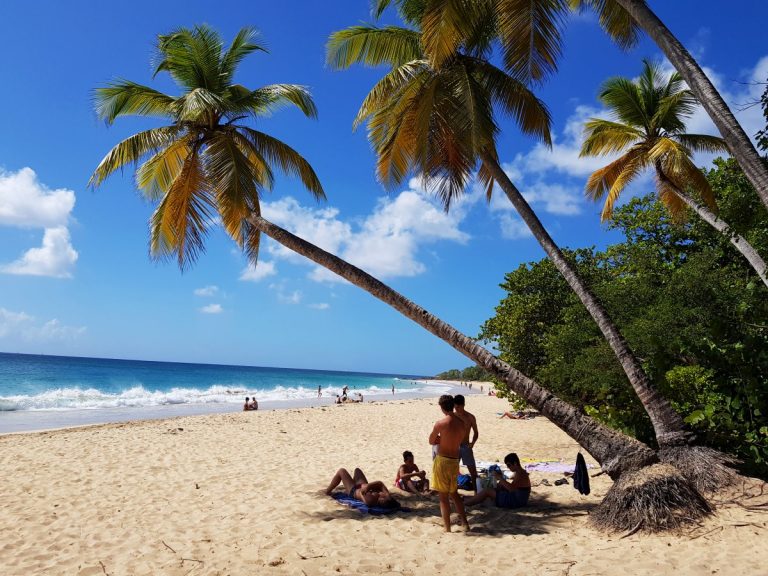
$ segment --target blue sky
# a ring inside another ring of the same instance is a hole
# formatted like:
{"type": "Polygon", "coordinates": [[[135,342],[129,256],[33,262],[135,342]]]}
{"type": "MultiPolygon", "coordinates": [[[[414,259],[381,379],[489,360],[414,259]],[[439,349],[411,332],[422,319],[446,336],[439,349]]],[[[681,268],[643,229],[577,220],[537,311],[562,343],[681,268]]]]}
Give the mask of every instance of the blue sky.
{"type": "MultiPolygon", "coordinates": [[[[273,2],[132,2],[129,7],[80,0],[67,2],[5,2],[0,9],[0,34],[7,48],[0,53],[2,129],[0,133],[0,351],[160,360],[426,374],[470,364],[460,354],[373,298],[266,241],[255,271],[222,232],[213,229],[199,262],[183,275],[173,263],[155,263],[148,258],[147,221],[153,209],[135,191],[131,171],[113,177],[96,192],[85,186],[94,168],[111,146],[153,121],[125,118],[109,128],[95,118],[91,102],[92,89],[118,76],[176,93],[168,77],[152,79],[150,61],[156,36],[181,26],[209,23],[228,41],[243,26],[256,26],[271,52],[249,56],[235,80],[251,88],[278,82],[308,85],[319,109],[319,120],[308,120],[295,110],[282,110],[258,126],[296,148],[316,168],[329,200],[318,206],[296,181],[279,177],[272,194],[264,198],[265,215],[367,270],[469,335],[475,335],[501,298],[503,274],[544,254],[500,194],[490,205],[472,188],[449,215],[414,181],[387,192],[374,179],[374,160],[363,128],[353,133],[350,125],[364,96],[383,71],[358,67],[341,73],[324,66],[324,45],[330,32],[371,19],[367,0],[300,1],[288,6],[273,2]]],[[[643,58],[662,59],[659,50],[647,40],[627,54],[609,43],[592,16],[581,15],[570,20],[559,73],[536,91],[553,112],[554,150],[544,149],[505,120],[498,150],[506,168],[561,246],[603,246],[613,239],[600,225],[598,208],[583,198],[583,182],[601,161],[577,159],[582,121],[601,112],[596,96],[600,83],[612,75],[637,76],[643,58]]],[[[650,5],[700,61],[735,110],[759,96],[763,88],[749,83],[768,78],[768,49],[763,42],[768,6],[763,0],[743,0],[733,12],[724,11],[721,0],[655,0],[650,5]]],[[[750,136],[762,127],[760,109],[753,107],[737,114],[750,136]]],[[[714,132],[704,113],[698,112],[688,124],[691,132],[714,132]]],[[[646,191],[652,180],[643,178],[633,190],[646,191]]]]}

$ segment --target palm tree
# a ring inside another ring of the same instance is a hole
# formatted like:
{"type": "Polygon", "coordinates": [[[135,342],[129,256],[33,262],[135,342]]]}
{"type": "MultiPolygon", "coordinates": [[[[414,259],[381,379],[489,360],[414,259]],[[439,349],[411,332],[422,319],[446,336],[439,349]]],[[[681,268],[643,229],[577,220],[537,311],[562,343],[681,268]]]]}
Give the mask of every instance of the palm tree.
{"type": "Polygon", "coordinates": [[[150,254],[158,259],[175,255],[181,269],[194,261],[204,246],[205,236],[217,213],[225,230],[254,262],[257,258],[260,235],[246,219],[253,214],[260,214],[260,195],[273,186],[273,166],[299,178],[316,199],[325,198],[322,186],[308,162],[287,144],[246,124],[246,120],[256,120],[283,106],[294,105],[310,118],[316,117],[316,108],[305,87],[288,84],[274,84],[251,90],[233,81],[237,66],[248,54],[266,49],[258,43],[253,29],[243,27],[226,50],[218,33],[202,24],[191,29],[183,28],[159,37],[156,74],[167,71],[182,91],[179,96],[171,96],[128,80],[117,80],[95,91],[95,105],[98,116],[110,124],[120,117],[129,115],[158,116],[168,121],[168,125],[140,132],[119,143],[105,156],[88,182],[96,188],[111,174],[129,164],[137,165],[136,185],[149,200],[159,202],[150,220],[150,254]]]}
{"type": "MultiPolygon", "coordinates": [[[[494,105],[513,117],[524,132],[549,141],[549,116],[545,107],[524,84],[487,62],[489,33],[478,34],[476,43],[466,52],[458,51],[437,69],[425,56],[419,31],[397,27],[356,26],[332,34],[328,44],[328,60],[334,67],[345,68],[356,62],[372,65],[388,63],[392,68],[366,97],[355,120],[355,127],[367,119],[369,138],[378,157],[377,175],[384,184],[400,183],[412,169],[434,186],[446,209],[463,191],[479,162],[478,176],[490,195],[495,181],[500,186],[552,261],[593,317],[614,352],[650,418],[660,446],[685,444],[691,438],[680,416],[653,386],[636,357],[603,306],[578,275],[499,163],[495,142],[498,129],[494,115],[494,105]]],[[[401,10],[405,20],[416,25],[422,18],[415,8],[413,13],[401,10]]]]}
{"type": "MultiPolygon", "coordinates": [[[[215,143],[231,136],[232,126],[245,115],[259,115],[267,104],[275,105],[274,92],[289,95],[290,103],[300,102],[299,108],[314,112],[308,93],[295,87],[248,92],[244,89],[224,90],[221,85],[230,82],[236,63],[255,48],[248,40],[252,32],[242,31],[226,53],[214,32],[203,26],[160,37],[160,70],[167,70],[185,88],[185,96],[176,99],[123,80],[97,92],[97,110],[106,119],[128,114],[157,115],[173,120],[169,127],[137,134],[112,149],[90,180],[97,186],[118,167],[149,157],[137,170],[137,185],[161,204],[151,222],[150,235],[162,255],[176,252],[180,266],[191,264],[203,246],[205,225],[202,218],[217,208],[225,227],[240,224],[242,232],[234,237],[255,261],[258,252],[252,248],[262,233],[347,279],[407,316],[492,373],[579,442],[616,481],[605,502],[591,516],[596,525],[616,530],[642,527],[647,530],[670,528],[712,512],[693,482],[658,462],[658,455],[647,446],[630,437],[606,427],[557,398],[458,331],[361,270],[265,220],[259,214],[258,192],[272,181],[262,175],[271,173],[271,162],[299,176],[318,198],[323,194],[310,166],[293,151],[286,155],[283,143],[255,149],[256,154],[235,136],[231,145],[241,153],[229,152],[234,161],[230,165],[219,157],[215,143]],[[237,173],[237,185],[225,186],[212,179],[223,177],[230,183],[237,173]],[[229,214],[244,202],[252,209],[239,208],[234,219],[229,214]],[[229,78],[217,87],[223,70],[228,70],[229,78]],[[192,254],[187,247],[190,237],[195,242],[192,254]],[[241,201],[238,197],[250,193],[255,196],[241,201]],[[197,177],[184,176],[185,170],[197,177]]],[[[257,140],[252,134],[247,143],[257,140]]]]}
{"type": "MultiPolygon", "coordinates": [[[[461,46],[471,42],[481,30],[492,29],[501,42],[507,69],[522,81],[541,80],[556,69],[561,50],[563,29],[570,10],[592,9],[598,16],[601,26],[620,47],[626,49],[636,44],[641,29],[654,41],[681,75],[718,129],[732,155],[737,161],[764,203],[768,207],[768,168],[721,96],[693,57],[643,0],[394,0],[406,12],[420,15],[420,24],[423,28],[426,51],[431,61],[438,66],[461,46]]],[[[375,10],[379,15],[393,0],[375,0],[375,10]]]]}
{"type": "Polygon", "coordinates": [[[724,142],[720,137],[686,133],[684,119],[691,114],[697,102],[691,91],[683,88],[681,75],[674,73],[665,81],[657,65],[644,61],[643,71],[637,83],[622,77],[611,78],[603,84],[599,98],[612,113],[614,120],[593,118],[585,124],[585,137],[580,156],[594,156],[625,152],[622,156],[592,174],[588,180],[586,188],[588,196],[597,201],[605,197],[602,220],[610,219],[614,203],[628,184],[646,168],[651,167],[655,170],[658,196],[676,220],[684,217],[686,206],[691,208],[703,219],[728,238],[733,245],[749,262],[764,283],[768,285],[766,263],[749,243],[741,236],[732,232],[726,223],[714,214],[716,206],[712,191],[706,178],[692,161],[693,151],[717,152],[727,149],[724,142]],[[687,187],[696,192],[709,207],[699,202],[687,192],[687,187]]]}

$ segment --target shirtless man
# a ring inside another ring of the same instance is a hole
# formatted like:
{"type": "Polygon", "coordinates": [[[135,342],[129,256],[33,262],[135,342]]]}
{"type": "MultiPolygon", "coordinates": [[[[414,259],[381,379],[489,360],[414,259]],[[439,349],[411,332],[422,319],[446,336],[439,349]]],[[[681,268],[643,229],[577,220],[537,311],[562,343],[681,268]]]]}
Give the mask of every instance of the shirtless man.
{"type": "Polygon", "coordinates": [[[477,424],[475,416],[465,410],[465,397],[457,394],[454,398],[456,415],[464,421],[466,428],[466,434],[460,446],[460,457],[463,464],[467,467],[471,477],[473,493],[477,494],[477,470],[473,452],[473,448],[479,436],[477,424]],[[473,434],[473,438],[470,442],[470,430],[473,434]]]}
{"type": "Polygon", "coordinates": [[[243,409],[243,411],[247,411],[251,410],[250,399],[249,397],[246,397],[243,409]]]}
{"type": "Polygon", "coordinates": [[[397,487],[405,491],[415,493],[425,493],[429,492],[429,482],[426,478],[426,472],[419,469],[415,463],[413,453],[406,450],[403,454],[404,463],[399,467],[396,478],[396,482],[397,487]]]}
{"type": "Polygon", "coordinates": [[[464,526],[467,532],[469,528],[462,500],[458,492],[457,479],[459,471],[459,452],[461,443],[467,432],[464,422],[454,412],[454,398],[449,395],[442,395],[438,401],[444,417],[436,422],[429,438],[429,444],[438,446],[437,455],[433,461],[432,488],[439,493],[441,514],[446,532],[451,532],[450,514],[451,508],[449,503],[452,499],[460,518],[460,524],[464,526]]]}
{"type": "Polygon", "coordinates": [[[350,497],[360,500],[370,507],[375,506],[387,508],[399,508],[400,504],[391,496],[383,482],[379,481],[369,482],[361,469],[355,468],[352,477],[345,468],[340,468],[333,477],[326,491],[326,495],[331,495],[333,491],[339,484],[343,484],[346,492],[350,497]]]}
{"type": "Polygon", "coordinates": [[[531,490],[531,483],[528,473],[521,465],[519,457],[516,453],[509,453],[503,460],[513,475],[508,482],[499,469],[492,472],[497,482],[496,488],[487,488],[475,496],[466,500],[465,504],[471,506],[482,502],[487,499],[494,500],[497,507],[506,508],[515,508],[527,506],[531,490]]]}

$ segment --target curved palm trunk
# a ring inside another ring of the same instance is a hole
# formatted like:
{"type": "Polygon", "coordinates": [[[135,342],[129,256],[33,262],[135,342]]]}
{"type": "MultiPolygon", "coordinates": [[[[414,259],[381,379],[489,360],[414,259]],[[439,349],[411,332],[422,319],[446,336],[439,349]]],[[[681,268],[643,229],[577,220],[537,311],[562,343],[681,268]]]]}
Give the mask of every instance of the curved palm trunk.
{"type": "Polygon", "coordinates": [[[258,215],[253,215],[248,220],[254,227],[281,244],[337,274],[392,307],[436,336],[507,384],[509,388],[522,397],[576,441],[600,463],[603,469],[615,480],[623,474],[642,468],[658,461],[656,453],[646,445],[619,432],[606,427],[569,404],[558,398],[512,367],[500,360],[476,342],[362,270],[277,226],[258,215]]]}
{"type": "Polygon", "coordinates": [[[713,121],[726,143],[731,153],[737,161],[765,205],[768,206],[768,169],[741,126],[737,121],[723,99],[692,56],[648,6],[644,0],[615,0],[655,42],[681,75],[713,121]]]}
{"type": "Polygon", "coordinates": [[[665,175],[657,165],[656,169],[657,177],[673,190],[675,193],[705,221],[723,235],[727,237],[731,243],[745,258],[749,263],[766,286],[768,287],[768,267],[762,258],[747,240],[740,235],[732,232],[726,223],[706,207],[684,192],[678,187],[665,175]]]}
{"type": "Polygon", "coordinates": [[[545,251],[547,255],[594,319],[620,363],[637,395],[651,420],[659,446],[682,444],[690,440],[692,435],[684,430],[683,420],[651,383],[634,354],[600,302],[596,298],[571,266],[520,192],[508,177],[494,157],[486,153],[482,153],[481,158],[484,163],[545,251]]]}

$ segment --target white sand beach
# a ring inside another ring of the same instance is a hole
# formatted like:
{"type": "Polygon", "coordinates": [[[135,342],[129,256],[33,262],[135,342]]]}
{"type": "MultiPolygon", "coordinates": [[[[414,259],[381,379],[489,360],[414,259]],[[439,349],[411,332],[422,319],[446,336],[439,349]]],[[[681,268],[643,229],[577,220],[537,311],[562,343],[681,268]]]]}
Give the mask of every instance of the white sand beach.
{"type": "MultiPolygon", "coordinates": [[[[437,500],[391,490],[411,511],[375,518],[340,505],[322,492],[337,468],[361,466],[371,480],[381,479],[391,486],[404,449],[412,450],[420,467],[431,466],[428,433],[440,414],[435,399],[411,399],[350,405],[195,416],[0,436],[0,571],[3,575],[60,574],[92,575],[401,574],[653,575],[766,574],[768,513],[746,508],[768,503],[768,489],[761,497],[762,483],[751,481],[720,496],[716,516],[679,534],[643,535],[602,534],[587,526],[588,515],[611,484],[605,475],[592,478],[592,495],[583,497],[570,485],[541,485],[542,478],[552,483],[563,475],[532,472],[532,504],[526,509],[500,510],[490,504],[470,509],[471,533],[442,533],[437,500]]],[[[543,417],[527,420],[498,419],[508,403],[494,397],[470,396],[466,408],[477,416],[481,436],[474,450],[478,459],[496,460],[513,450],[523,458],[576,460],[578,445],[543,417]]]]}

